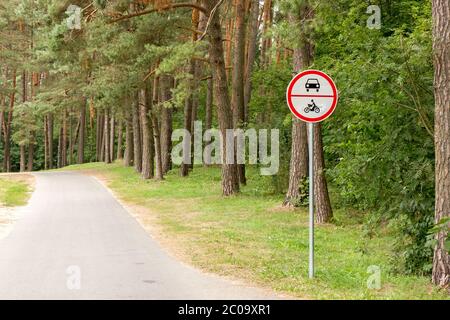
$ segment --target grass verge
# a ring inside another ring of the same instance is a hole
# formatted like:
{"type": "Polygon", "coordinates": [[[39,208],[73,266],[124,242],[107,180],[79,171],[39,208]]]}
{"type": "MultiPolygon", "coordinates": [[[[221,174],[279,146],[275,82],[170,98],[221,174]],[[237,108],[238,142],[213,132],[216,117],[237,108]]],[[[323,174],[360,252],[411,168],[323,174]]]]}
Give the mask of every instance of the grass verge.
{"type": "Polygon", "coordinates": [[[0,176],[0,206],[11,207],[22,206],[26,204],[31,194],[31,188],[32,190],[30,179],[31,178],[19,175],[15,175],[7,176],[0,176]]]}
{"type": "Polygon", "coordinates": [[[181,178],[176,171],[170,172],[164,181],[144,181],[131,169],[120,165],[88,164],[68,168],[74,170],[90,170],[107,178],[109,187],[124,201],[130,204],[148,208],[147,216],[162,229],[164,233],[192,264],[207,271],[242,279],[300,298],[323,299],[449,299],[448,295],[432,286],[428,277],[396,275],[389,272],[390,249],[393,239],[387,232],[374,239],[363,238],[362,226],[356,223],[348,224],[349,214],[343,211],[336,212],[337,224],[320,225],[316,229],[316,278],[312,280],[307,278],[308,258],[308,215],[306,209],[288,211],[279,207],[283,197],[267,193],[270,177],[260,177],[254,169],[248,169],[248,186],[244,187],[240,195],[226,198],[221,196],[220,183],[220,170],[216,168],[195,168],[188,178],[181,178]],[[367,269],[376,266],[380,269],[381,289],[368,289],[367,282],[372,275],[367,269]]]}

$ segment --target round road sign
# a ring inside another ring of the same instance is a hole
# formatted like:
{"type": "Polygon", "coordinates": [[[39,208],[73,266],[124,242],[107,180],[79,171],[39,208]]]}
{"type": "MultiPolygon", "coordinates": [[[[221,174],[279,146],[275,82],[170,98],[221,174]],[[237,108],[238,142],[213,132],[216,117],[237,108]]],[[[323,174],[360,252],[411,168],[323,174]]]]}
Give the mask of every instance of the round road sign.
{"type": "Polygon", "coordinates": [[[336,107],[338,99],[338,94],[337,89],[332,79],[326,73],[316,70],[306,70],[295,76],[290,83],[287,90],[287,103],[292,113],[299,119],[303,121],[313,123],[322,121],[329,117],[332,114],[336,107]]]}

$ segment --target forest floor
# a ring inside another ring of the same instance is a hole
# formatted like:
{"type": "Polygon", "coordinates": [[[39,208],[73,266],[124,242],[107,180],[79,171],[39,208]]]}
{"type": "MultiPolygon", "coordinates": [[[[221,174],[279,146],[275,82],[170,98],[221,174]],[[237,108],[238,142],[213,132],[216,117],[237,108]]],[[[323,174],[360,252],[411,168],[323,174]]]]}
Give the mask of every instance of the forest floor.
{"type": "Polygon", "coordinates": [[[9,233],[14,223],[19,217],[19,211],[16,207],[24,206],[30,197],[34,186],[34,177],[29,174],[0,174],[0,239],[6,237],[9,233]]]}
{"type": "Polygon", "coordinates": [[[363,226],[353,221],[345,210],[335,210],[336,223],[317,226],[315,235],[316,247],[316,277],[312,280],[308,279],[308,216],[306,208],[288,210],[281,207],[283,196],[268,193],[271,177],[258,177],[256,169],[248,168],[248,185],[242,188],[241,195],[225,198],[221,196],[220,179],[220,169],[196,167],[187,179],[179,177],[177,169],[170,172],[164,181],[142,180],[133,168],[126,168],[118,164],[107,165],[95,163],[65,168],[65,170],[82,170],[104,182],[144,227],[154,237],[171,253],[186,262],[206,271],[239,279],[295,297],[306,299],[450,299],[448,295],[432,286],[428,277],[399,275],[389,272],[393,237],[383,230],[376,238],[369,239],[364,237],[363,226]],[[381,289],[369,289],[367,283],[372,274],[367,270],[374,267],[380,269],[381,289]]]}

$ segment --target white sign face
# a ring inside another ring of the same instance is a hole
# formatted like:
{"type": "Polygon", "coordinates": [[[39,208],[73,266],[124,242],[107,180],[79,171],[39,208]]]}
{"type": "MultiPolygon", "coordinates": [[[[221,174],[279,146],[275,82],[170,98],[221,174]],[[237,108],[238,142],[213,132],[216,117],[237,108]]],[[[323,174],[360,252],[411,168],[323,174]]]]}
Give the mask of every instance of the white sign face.
{"type": "Polygon", "coordinates": [[[333,81],[329,76],[322,72],[317,70],[307,70],[295,76],[288,86],[287,93],[287,99],[288,105],[292,113],[298,118],[303,121],[312,123],[322,121],[329,117],[333,112],[337,104],[338,96],[337,90],[333,81]]]}

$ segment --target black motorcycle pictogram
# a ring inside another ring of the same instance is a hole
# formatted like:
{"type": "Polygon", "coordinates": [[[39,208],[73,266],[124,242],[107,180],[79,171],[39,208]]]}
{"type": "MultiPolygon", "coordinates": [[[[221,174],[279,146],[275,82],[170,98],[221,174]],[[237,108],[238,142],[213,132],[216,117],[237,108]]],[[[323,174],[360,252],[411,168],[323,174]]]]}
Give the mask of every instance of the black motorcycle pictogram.
{"type": "Polygon", "coordinates": [[[305,113],[314,112],[318,113],[320,112],[320,108],[315,104],[314,100],[311,100],[312,103],[310,105],[309,103],[307,107],[305,107],[304,111],[305,113]]]}

